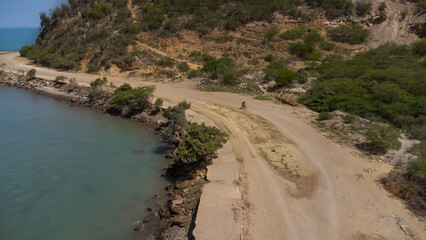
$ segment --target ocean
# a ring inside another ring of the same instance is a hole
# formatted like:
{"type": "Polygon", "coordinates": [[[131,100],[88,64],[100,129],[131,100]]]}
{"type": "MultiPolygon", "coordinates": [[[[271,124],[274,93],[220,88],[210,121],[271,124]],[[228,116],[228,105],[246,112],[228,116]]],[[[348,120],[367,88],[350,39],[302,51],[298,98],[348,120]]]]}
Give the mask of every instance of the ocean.
{"type": "Polygon", "coordinates": [[[20,50],[23,46],[31,45],[35,43],[36,40],[39,33],[39,29],[37,28],[0,28],[0,51],[11,51],[16,52],[20,50]]]}
{"type": "Polygon", "coordinates": [[[164,157],[169,148],[149,127],[141,123],[107,115],[95,110],[71,106],[53,99],[40,96],[28,90],[0,86],[0,239],[77,239],[82,240],[145,239],[142,235],[133,231],[136,222],[142,220],[148,207],[156,208],[159,199],[153,199],[154,194],[164,194],[164,187],[169,183],[160,175],[162,168],[166,167],[167,161],[164,157]]]}

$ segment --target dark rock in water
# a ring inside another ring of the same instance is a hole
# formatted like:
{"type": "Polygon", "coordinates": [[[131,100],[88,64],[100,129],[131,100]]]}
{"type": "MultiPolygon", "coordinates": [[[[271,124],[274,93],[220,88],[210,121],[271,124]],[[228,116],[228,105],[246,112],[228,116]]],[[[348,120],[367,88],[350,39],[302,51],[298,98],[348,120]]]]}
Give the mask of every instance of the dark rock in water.
{"type": "Polygon", "coordinates": [[[167,219],[171,217],[169,216],[171,216],[169,211],[163,211],[160,213],[159,211],[160,218],[163,219],[167,219]]]}
{"type": "Polygon", "coordinates": [[[184,225],[185,218],[184,217],[180,215],[181,216],[178,216],[172,219],[172,226],[176,226],[183,227],[184,225]]]}
{"type": "Polygon", "coordinates": [[[143,153],[145,151],[141,149],[137,149],[139,150],[135,150],[135,153],[143,153]]]}
{"type": "Polygon", "coordinates": [[[134,229],[134,231],[138,231],[143,230],[143,223],[140,223],[136,225],[134,229]]]}
{"type": "Polygon", "coordinates": [[[144,219],[143,218],[143,223],[150,223],[155,221],[156,217],[155,213],[151,211],[152,212],[148,212],[148,213],[144,219]]]}
{"type": "Polygon", "coordinates": [[[161,196],[157,194],[153,196],[155,197],[153,198],[159,198],[161,196]]]}
{"type": "Polygon", "coordinates": [[[153,211],[152,210],[152,208],[148,207],[147,210],[149,212],[153,211]]]}

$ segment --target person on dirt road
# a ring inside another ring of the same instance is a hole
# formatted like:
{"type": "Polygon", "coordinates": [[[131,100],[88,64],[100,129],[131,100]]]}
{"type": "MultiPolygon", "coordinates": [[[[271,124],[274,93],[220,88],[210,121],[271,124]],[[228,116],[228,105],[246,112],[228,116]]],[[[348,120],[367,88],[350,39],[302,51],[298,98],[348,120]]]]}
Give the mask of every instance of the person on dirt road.
{"type": "Polygon", "coordinates": [[[241,109],[245,109],[247,106],[246,107],[246,103],[247,102],[243,101],[241,107],[241,109]]]}

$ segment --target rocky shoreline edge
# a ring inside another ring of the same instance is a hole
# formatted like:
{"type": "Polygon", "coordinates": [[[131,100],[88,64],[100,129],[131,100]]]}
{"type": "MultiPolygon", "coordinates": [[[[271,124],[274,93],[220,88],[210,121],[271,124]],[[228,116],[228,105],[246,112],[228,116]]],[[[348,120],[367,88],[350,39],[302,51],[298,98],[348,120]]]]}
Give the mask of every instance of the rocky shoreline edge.
{"type": "MultiPolygon", "coordinates": [[[[189,165],[178,163],[173,151],[165,156],[171,161],[163,171],[162,176],[168,179],[170,183],[165,189],[164,197],[156,195],[152,197],[160,199],[156,206],[148,207],[144,217],[141,217],[140,221],[135,222],[133,231],[150,231],[142,235],[147,239],[195,239],[192,234],[195,224],[195,219],[203,185],[207,182],[207,163],[187,166],[189,165]]],[[[0,85],[25,89],[32,91],[39,95],[52,98],[59,101],[65,102],[73,106],[84,107],[95,109],[107,114],[111,114],[106,101],[91,102],[87,96],[76,91],[67,90],[67,83],[57,85],[52,81],[34,77],[28,77],[28,75],[6,72],[0,69],[0,85]]],[[[161,111],[145,111],[127,118],[149,124],[158,134],[163,127],[167,125],[168,120],[162,116],[161,111]]]]}

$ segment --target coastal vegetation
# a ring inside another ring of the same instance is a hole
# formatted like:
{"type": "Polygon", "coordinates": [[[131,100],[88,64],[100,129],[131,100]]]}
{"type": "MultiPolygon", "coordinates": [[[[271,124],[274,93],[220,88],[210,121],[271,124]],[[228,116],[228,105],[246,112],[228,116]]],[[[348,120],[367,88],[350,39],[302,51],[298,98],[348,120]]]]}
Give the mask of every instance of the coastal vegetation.
{"type": "Polygon", "coordinates": [[[193,163],[201,161],[206,161],[208,157],[215,153],[218,150],[227,142],[228,136],[225,132],[220,131],[218,128],[214,127],[206,126],[203,122],[203,124],[192,123],[189,128],[187,133],[184,137],[180,143],[177,149],[176,154],[179,160],[186,163],[193,163]]]}
{"type": "Polygon", "coordinates": [[[426,86],[426,70],[423,59],[424,55],[424,39],[409,46],[405,45],[386,44],[366,52],[359,53],[351,59],[331,58],[326,62],[318,66],[315,70],[318,75],[318,82],[299,100],[313,110],[320,112],[329,112],[340,110],[366,118],[378,121],[384,121],[392,124],[404,130],[409,134],[417,139],[424,140],[426,135],[424,127],[425,122],[426,86]]]}

